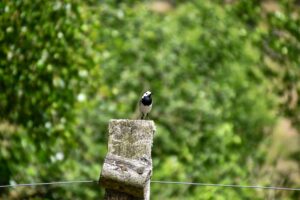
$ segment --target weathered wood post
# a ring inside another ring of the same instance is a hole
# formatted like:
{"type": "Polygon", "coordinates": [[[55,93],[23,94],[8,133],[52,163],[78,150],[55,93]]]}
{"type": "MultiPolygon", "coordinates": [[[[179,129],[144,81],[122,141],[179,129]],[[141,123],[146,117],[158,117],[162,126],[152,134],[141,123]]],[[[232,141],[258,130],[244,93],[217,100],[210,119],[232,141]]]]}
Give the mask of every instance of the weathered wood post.
{"type": "Polygon", "coordinates": [[[153,121],[145,120],[131,120],[123,119],[117,120],[115,119],[110,121],[109,126],[108,152],[105,159],[101,173],[99,183],[106,189],[105,200],[150,200],[150,178],[152,174],[152,165],[151,152],[154,134],[156,129],[153,121]]]}

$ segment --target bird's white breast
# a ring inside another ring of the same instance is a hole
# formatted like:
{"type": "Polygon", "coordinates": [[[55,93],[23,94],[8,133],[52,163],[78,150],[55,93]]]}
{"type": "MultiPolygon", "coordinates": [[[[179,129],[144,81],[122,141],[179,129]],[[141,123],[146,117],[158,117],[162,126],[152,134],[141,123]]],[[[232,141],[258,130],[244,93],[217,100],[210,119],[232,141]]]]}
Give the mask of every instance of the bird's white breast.
{"type": "Polygon", "coordinates": [[[152,108],[152,104],[148,106],[144,105],[141,103],[140,104],[140,111],[145,114],[150,112],[152,108]]]}

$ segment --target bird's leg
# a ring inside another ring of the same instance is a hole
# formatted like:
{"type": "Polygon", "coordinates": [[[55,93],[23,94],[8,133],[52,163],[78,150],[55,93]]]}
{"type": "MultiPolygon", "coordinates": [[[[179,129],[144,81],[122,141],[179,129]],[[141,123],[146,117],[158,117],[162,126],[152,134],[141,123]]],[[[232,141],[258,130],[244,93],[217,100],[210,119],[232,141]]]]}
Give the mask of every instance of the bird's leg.
{"type": "Polygon", "coordinates": [[[141,112],[141,116],[140,119],[143,120],[144,118],[144,113],[141,112]]]}

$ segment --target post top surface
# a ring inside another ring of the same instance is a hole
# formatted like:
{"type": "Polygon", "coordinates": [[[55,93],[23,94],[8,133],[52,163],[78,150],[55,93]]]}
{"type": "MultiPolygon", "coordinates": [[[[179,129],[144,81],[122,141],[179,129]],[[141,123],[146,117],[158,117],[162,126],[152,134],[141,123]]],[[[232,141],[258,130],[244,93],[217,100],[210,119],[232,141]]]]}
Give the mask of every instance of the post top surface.
{"type": "Polygon", "coordinates": [[[121,121],[135,122],[153,122],[153,120],[143,120],[137,119],[139,120],[127,119],[112,119],[109,121],[115,121],[119,122],[117,121],[123,122],[121,121]]]}
{"type": "Polygon", "coordinates": [[[153,120],[140,120],[124,119],[112,119],[108,122],[111,124],[120,124],[135,125],[140,125],[153,126],[154,128],[155,124],[153,120]]]}

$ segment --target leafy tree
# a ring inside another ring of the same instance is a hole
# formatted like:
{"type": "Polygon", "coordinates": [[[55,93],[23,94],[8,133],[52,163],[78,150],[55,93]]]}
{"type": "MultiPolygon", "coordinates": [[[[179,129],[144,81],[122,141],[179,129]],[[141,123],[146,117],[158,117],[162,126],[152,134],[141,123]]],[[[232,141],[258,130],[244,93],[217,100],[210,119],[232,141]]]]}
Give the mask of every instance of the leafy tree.
{"type": "MultiPolygon", "coordinates": [[[[273,109],[276,103],[273,99],[273,95],[268,91],[268,82],[259,68],[261,67],[259,51],[252,43],[252,38],[248,36],[247,27],[239,22],[221,7],[211,3],[184,3],[175,9],[163,14],[154,12],[148,4],[137,3],[129,8],[126,3],[101,7],[101,24],[110,29],[101,29],[100,34],[100,41],[106,47],[103,52],[102,69],[105,75],[102,80],[106,87],[101,89],[108,92],[105,101],[112,106],[102,107],[105,102],[101,101],[95,113],[108,113],[113,112],[112,117],[127,118],[135,106],[141,92],[141,88],[153,90],[154,95],[154,108],[151,116],[155,121],[158,127],[158,132],[154,145],[154,175],[153,180],[170,180],[223,183],[249,184],[257,178],[251,173],[253,169],[258,167],[263,156],[256,152],[264,135],[264,128],[270,126],[274,120],[273,109]],[[133,103],[128,107],[128,101],[133,103]]],[[[253,198],[255,191],[245,191],[225,190],[218,188],[200,188],[181,186],[168,186],[162,191],[161,186],[152,184],[152,195],[154,199],[192,199],[196,197],[200,199],[253,198]]],[[[87,124],[93,120],[102,121],[93,115],[83,124],[87,124]]]]}
{"type": "MultiPolygon", "coordinates": [[[[267,160],[263,169],[273,169],[267,173],[262,169],[263,179],[268,179],[270,183],[279,185],[283,184],[287,187],[299,187],[299,177],[293,174],[300,174],[291,169],[291,165],[295,169],[299,169],[299,129],[299,108],[299,102],[300,75],[299,62],[300,44],[299,13],[300,9],[298,1],[291,0],[269,1],[259,1],[253,0],[249,1],[240,1],[234,5],[235,13],[240,16],[240,13],[245,16],[252,16],[255,26],[251,27],[252,36],[256,45],[260,48],[260,58],[262,65],[261,71],[270,82],[268,89],[280,99],[277,113],[279,118],[283,118],[282,122],[277,125],[275,129],[273,139],[267,138],[268,142],[268,147],[278,145],[276,150],[265,147],[268,157],[274,157],[271,162],[267,160]],[[282,140],[280,146],[277,142],[281,138],[278,138],[278,129],[283,129],[283,134],[285,137],[281,139],[289,140],[289,135],[291,132],[295,133],[290,140],[295,142],[295,146],[291,141],[288,145],[282,140]],[[283,169],[278,169],[278,165],[284,165],[283,169]]],[[[296,198],[300,195],[296,192],[277,192],[274,198],[285,199],[296,198]]]]}
{"type": "MultiPolygon", "coordinates": [[[[7,184],[15,182],[31,182],[59,180],[69,175],[62,176],[65,171],[63,164],[77,144],[78,136],[75,131],[75,105],[89,96],[96,88],[100,76],[99,69],[99,52],[97,52],[93,42],[93,30],[97,29],[99,22],[93,21],[93,13],[87,11],[88,5],[79,1],[46,1],[38,0],[33,2],[28,0],[2,1],[0,5],[0,58],[0,92],[1,146],[1,175],[0,180],[1,184],[7,184]]],[[[59,198],[52,189],[39,188],[35,190],[21,190],[20,195],[26,191],[26,195],[51,198],[59,198]]],[[[79,165],[73,166],[78,169],[79,165]]]]}
{"type": "MultiPolygon", "coordinates": [[[[155,121],[157,128],[153,149],[154,180],[168,180],[248,185],[272,183],[260,176],[266,163],[271,134],[279,117],[288,116],[297,124],[298,102],[291,105],[293,94],[298,93],[298,64],[299,20],[294,1],[280,0],[281,12],[264,13],[264,4],[256,0],[227,2],[221,1],[167,1],[168,9],[159,9],[163,4],[145,1],[82,1],[61,0],[53,1],[5,0],[0,3],[0,172],[0,184],[63,180],[89,180],[98,178],[103,159],[106,153],[108,120],[112,118],[133,118],[138,99],[144,90],[152,90],[154,98],[154,105],[149,117],[155,121]],[[283,93],[288,92],[286,101],[280,101],[283,93]]],[[[151,184],[152,199],[265,199],[267,194],[260,191],[174,185],[167,185],[162,189],[161,185],[151,184]]],[[[18,199],[90,199],[102,197],[103,191],[96,185],[74,185],[64,187],[57,186],[0,190],[1,198],[18,199]]],[[[277,197],[294,198],[296,193],[278,193],[277,197]]],[[[275,177],[284,178],[278,171],[275,177]]],[[[289,155],[295,160],[300,158],[295,155],[289,155]]],[[[292,187],[296,183],[288,182],[292,187]]]]}

